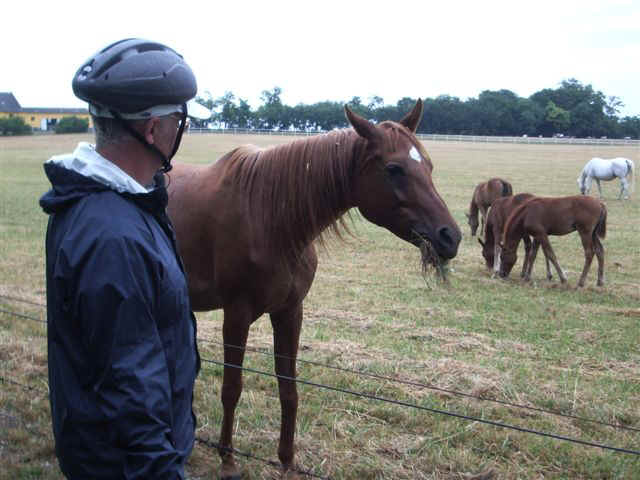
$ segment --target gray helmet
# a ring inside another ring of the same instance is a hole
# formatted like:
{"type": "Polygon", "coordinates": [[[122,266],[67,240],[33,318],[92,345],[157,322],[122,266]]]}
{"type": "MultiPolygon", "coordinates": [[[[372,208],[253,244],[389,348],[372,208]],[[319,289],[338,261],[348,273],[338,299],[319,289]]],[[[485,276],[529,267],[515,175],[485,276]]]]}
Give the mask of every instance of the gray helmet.
{"type": "Polygon", "coordinates": [[[124,39],[109,45],[92,56],[78,69],[73,78],[72,85],[74,93],[77,97],[91,104],[121,113],[128,114],[142,111],[157,105],[184,104],[195,96],[197,92],[196,79],[190,67],[184,62],[183,57],[172,49],[162,44],[142,39],[124,39]]]}

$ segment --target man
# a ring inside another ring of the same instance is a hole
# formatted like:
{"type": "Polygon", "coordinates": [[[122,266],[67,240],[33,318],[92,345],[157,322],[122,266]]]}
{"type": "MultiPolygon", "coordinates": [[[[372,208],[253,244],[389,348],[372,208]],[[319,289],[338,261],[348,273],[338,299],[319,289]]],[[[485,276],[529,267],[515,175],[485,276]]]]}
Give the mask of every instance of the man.
{"type": "Polygon", "coordinates": [[[196,95],[197,87],[193,72],[178,53],[161,44],[139,39],[128,39],[113,43],[90,58],[77,70],[72,83],[75,95],[88,102],[95,128],[96,146],[81,142],[72,154],[54,156],[43,166],[53,188],[39,200],[49,219],[46,240],[48,355],[51,411],[56,450],[61,469],[68,479],[184,479],[184,465],[193,447],[195,423],[192,407],[194,383],[200,364],[196,343],[196,324],[190,305],[182,263],[178,256],[172,227],[165,211],[167,196],[162,171],[171,170],[170,160],[178,149],[188,112],[186,103],[196,95]]]}

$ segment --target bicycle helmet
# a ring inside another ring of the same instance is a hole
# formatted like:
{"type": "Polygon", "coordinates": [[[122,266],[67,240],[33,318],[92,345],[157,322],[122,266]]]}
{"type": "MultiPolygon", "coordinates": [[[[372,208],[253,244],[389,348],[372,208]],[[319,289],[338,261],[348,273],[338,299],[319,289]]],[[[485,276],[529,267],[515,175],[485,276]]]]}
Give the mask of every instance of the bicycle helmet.
{"type": "Polygon", "coordinates": [[[93,55],[78,69],[73,78],[72,85],[74,94],[79,98],[88,102],[91,113],[97,116],[117,118],[132,135],[162,157],[164,172],[171,169],[170,160],[175,154],[179,146],[187,116],[187,102],[197,94],[197,84],[194,74],[181,55],[165,45],[144,39],[130,38],[113,43],[93,55]],[[172,153],[168,158],[153,145],[149,144],[126,120],[149,118],[155,116],[167,115],[174,112],[182,112],[183,120],[172,153]]]}

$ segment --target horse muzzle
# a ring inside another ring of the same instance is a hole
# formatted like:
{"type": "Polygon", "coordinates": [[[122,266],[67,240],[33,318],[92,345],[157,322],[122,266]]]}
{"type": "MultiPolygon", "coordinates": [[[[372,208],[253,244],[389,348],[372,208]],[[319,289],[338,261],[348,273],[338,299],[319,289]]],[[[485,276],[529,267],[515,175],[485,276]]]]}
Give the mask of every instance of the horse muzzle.
{"type": "Polygon", "coordinates": [[[437,228],[434,232],[427,232],[421,229],[414,229],[415,236],[411,243],[419,247],[423,245],[425,241],[429,242],[431,246],[442,260],[448,260],[454,258],[457,254],[458,249],[462,236],[460,231],[457,227],[453,228],[449,226],[442,226],[437,228]]]}

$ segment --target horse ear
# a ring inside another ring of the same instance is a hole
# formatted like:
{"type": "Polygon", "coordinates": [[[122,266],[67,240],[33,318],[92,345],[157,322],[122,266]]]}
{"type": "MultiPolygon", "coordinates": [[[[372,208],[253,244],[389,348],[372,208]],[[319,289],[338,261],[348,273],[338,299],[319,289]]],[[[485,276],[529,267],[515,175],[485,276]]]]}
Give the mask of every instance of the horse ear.
{"type": "Polygon", "coordinates": [[[357,133],[360,136],[370,141],[380,140],[380,134],[377,130],[374,124],[373,124],[366,119],[360,116],[355,113],[346,105],[344,107],[346,116],[349,122],[357,133]]]}
{"type": "Polygon", "coordinates": [[[478,241],[482,247],[485,247],[485,243],[481,240],[482,239],[478,237],[478,241]]]}
{"type": "Polygon", "coordinates": [[[423,110],[423,103],[421,99],[418,99],[412,111],[405,116],[399,123],[403,125],[413,132],[415,132],[422,118],[423,110]]]}

